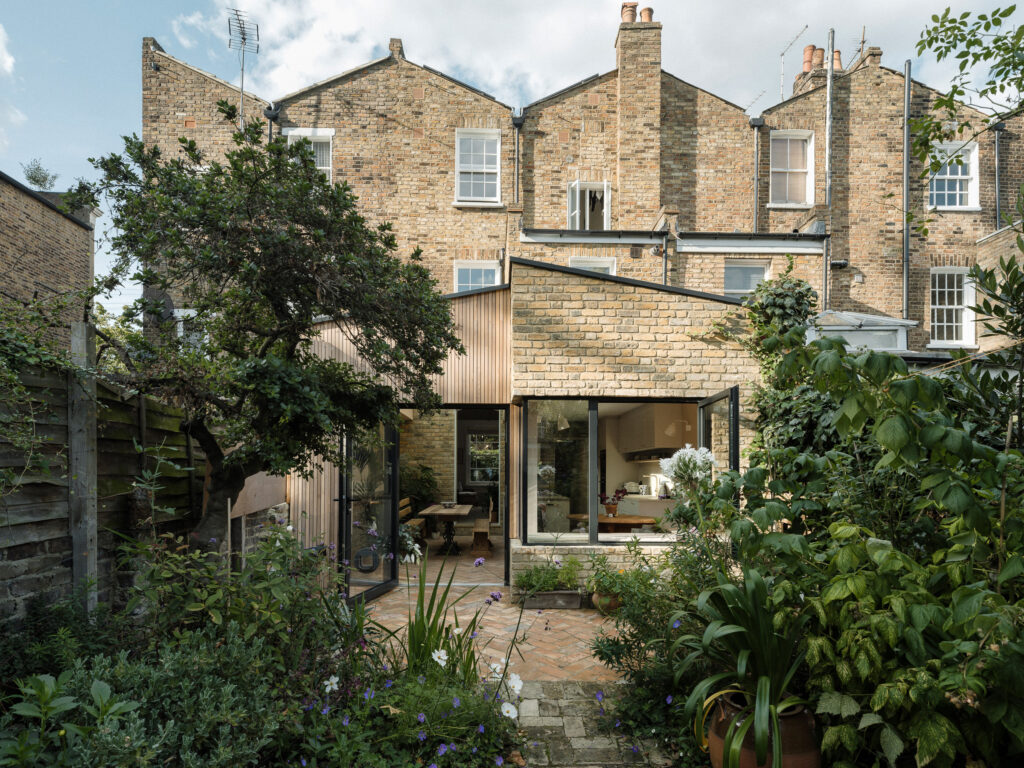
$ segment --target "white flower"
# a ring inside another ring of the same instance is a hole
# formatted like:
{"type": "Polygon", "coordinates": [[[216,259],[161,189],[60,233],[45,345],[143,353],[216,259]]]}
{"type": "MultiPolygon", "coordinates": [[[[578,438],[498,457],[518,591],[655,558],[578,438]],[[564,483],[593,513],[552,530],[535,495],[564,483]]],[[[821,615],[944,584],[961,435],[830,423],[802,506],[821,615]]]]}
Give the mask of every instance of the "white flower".
{"type": "Polygon", "coordinates": [[[332,675],[324,682],[324,686],[327,693],[339,690],[339,679],[336,675],[332,675]]]}
{"type": "Polygon", "coordinates": [[[518,713],[515,706],[509,702],[503,702],[501,709],[501,714],[509,718],[516,718],[518,713]]]}
{"type": "Polygon", "coordinates": [[[287,533],[288,532],[292,532],[294,529],[292,525],[288,525],[286,528],[287,533]]]}
{"type": "Polygon", "coordinates": [[[691,485],[710,476],[713,469],[718,466],[717,462],[712,452],[705,447],[695,448],[688,444],[683,448],[674,453],[669,459],[660,459],[661,472],[670,477],[676,484],[691,485]]]}
{"type": "Polygon", "coordinates": [[[493,662],[488,665],[492,672],[491,679],[497,680],[501,678],[502,674],[503,666],[502,662],[493,662]]]}
{"type": "Polygon", "coordinates": [[[440,666],[445,667],[448,659],[448,655],[446,651],[442,649],[439,649],[432,652],[432,656],[433,660],[439,664],[440,666]]]}
{"type": "Polygon", "coordinates": [[[460,634],[464,631],[462,627],[455,627],[453,628],[452,629],[452,633],[456,635],[460,634]]]}
{"type": "Polygon", "coordinates": [[[522,690],[523,682],[521,678],[518,674],[513,672],[509,676],[508,681],[508,685],[515,695],[518,696],[522,690]]]}

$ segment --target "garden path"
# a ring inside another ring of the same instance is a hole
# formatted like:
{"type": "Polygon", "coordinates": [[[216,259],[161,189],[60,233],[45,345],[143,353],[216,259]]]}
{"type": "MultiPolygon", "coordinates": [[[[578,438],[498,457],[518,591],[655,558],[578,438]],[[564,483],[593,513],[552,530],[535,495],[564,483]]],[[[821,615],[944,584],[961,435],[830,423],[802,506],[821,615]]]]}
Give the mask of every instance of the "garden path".
{"type": "MultiPolygon", "coordinates": [[[[617,734],[612,720],[603,711],[621,683],[617,675],[592,657],[589,644],[602,628],[611,629],[612,624],[595,610],[537,610],[523,611],[504,596],[495,603],[490,592],[506,591],[502,585],[481,585],[474,587],[452,586],[452,597],[466,595],[454,608],[462,624],[479,609],[482,613],[479,638],[482,658],[489,662],[505,659],[510,638],[519,631],[518,653],[510,660],[510,670],[518,673],[524,682],[519,705],[519,723],[523,741],[522,754],[506,761],[504,765],[533,766],[548,768],[620,768],[626,766],[668,766],[672,763],[648,743],[634,743],[617,734]]],[[[403,578],[399,587],[371,604],[372,617],[390,629],[404,626],[417,586],[403,578]]]]}

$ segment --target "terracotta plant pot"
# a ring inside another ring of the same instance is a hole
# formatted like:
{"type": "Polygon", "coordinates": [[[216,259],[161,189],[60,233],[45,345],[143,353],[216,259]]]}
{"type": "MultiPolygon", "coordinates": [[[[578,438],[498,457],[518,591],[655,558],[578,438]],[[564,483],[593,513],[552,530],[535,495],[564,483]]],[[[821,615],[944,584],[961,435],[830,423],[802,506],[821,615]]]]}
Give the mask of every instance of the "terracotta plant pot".
{"type": "MultiPolygon", "coordinates": [[[[744,740],[738,768],[820,768],[821,762],[819,743],[815,733],[815,725],[813,715],[802,706],[788,711],[779,717],[782,743],[782,766],[772,766],[771,749],[764,764],[758,766],[756,762],[753,729],[749,730],[744,740]]],[[[709,751],[713,768],[722,768],[724,764],[723,745],[727,730],[734,717],[740,712],[741,706],[731,697],[719,697],[714,718],[708,735],[709,751]]]]}
{"type": "Polygon", "coordinates": [[[636,21],[638,2],[626,2],[622,4],[621,12],[622,23],[632,23],[636,21]]]}
{"type": "Polygon", "coordinates": [[[621,600],[617,595],[594,592],[591,597],[591,599],[596,609],[601,613],[606,616],[611,614],[621,606],[621,600]]]}
{"type": "Polygon", "coordinates": [[[603,504],[606,511],[606,515],[609,517],[615,517],[617,513],[617,504],[603,504]]]}

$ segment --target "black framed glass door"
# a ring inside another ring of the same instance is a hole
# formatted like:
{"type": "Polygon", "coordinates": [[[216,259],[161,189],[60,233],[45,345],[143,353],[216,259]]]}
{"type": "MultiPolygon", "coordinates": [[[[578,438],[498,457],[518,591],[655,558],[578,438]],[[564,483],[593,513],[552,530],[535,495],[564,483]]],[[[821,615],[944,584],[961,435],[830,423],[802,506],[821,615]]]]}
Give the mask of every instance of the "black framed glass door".
{"type": "Polygon", "coordinates": [[[394,588],[398,582],[397,544],[398,518],[398,444],[396,430],[382,426],[358,435],[348,435],[343,438],[343,454],[345,459],[340,476],[339,520],[341,563],[345,577],[347,598],[372,599],[394,588]]]}
{"type": "Polygon", "coordinates": [[[739,386],[733,386],[698,402],[698,443],[712,452],[720,468],[739,470],[740,458],[739,425],[739,386]]]}

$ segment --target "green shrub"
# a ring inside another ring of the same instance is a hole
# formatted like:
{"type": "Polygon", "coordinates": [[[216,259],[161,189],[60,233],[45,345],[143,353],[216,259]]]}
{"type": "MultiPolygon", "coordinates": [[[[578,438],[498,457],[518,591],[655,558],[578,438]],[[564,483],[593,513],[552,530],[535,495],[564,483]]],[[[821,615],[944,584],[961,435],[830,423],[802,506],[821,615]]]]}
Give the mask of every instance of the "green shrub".
{"type": "Polygon", "coordinates": [[[580,588],[579,575],[582,568],[581,562],[573,555],[563,560],[553,558],[549,563],[538,564],[516,574],[514,584],[518,592],[525,595],[534,594],[538,592],[562,590],[575,590],[580,588]]]}
{"type": "Polygon", "coordinates": [[[412,503],[413,508],[416,513],[440,500],[440,488],[433,468],[421,463],[414,464],[402,463],[399,469],[399,493],[401,497],[409,497],[412,503]]]}

